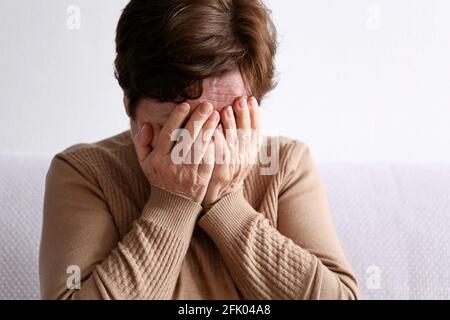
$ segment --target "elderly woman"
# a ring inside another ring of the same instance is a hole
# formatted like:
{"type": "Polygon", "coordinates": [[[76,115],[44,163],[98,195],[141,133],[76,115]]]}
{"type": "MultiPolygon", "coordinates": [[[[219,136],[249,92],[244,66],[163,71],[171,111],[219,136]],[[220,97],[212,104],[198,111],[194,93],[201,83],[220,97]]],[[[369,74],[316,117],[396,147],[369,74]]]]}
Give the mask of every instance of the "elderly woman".
{"type": "Polygon", "coordinates": [[[274,86],[274,59],[276,51],[276,33],[268,11],[259,0],[132,0],[123,11],[117,30],[116,75],[125,95],[124,104],[131,121],[131,130],[97,143],[76,145],[57,155],[53,160],[47,177],[40,259],[41,296],[46,299],[357,299],[356,280],[341,248],[330,216],[324,187],[308,147],[303,143],[285,138],[260,137],[259,103],[274,86]],[[261,153],[277,164],[267,171],[267,161],[262,161],[261,153]]]}

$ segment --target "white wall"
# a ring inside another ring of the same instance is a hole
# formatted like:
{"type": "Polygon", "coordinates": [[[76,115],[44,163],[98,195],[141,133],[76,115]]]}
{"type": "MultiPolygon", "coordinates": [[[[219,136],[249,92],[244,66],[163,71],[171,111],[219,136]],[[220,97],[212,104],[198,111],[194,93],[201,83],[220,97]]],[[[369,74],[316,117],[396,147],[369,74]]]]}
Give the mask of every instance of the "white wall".
{"type": "MultiPolygon", "coordinates": [[[[305,141],[311,146],[317,160],[351,161],[450,162],[450,0],[267,0],[280,33],[279,86],[264,103],[265,132],[288,135],[305,141]]],[[[0,0],[0,150],[55,153],[74,143],[94,141],[127,129],[127,121],[121,102],[121,92],[113,76],[114,42],[115,25],[126,0],[0,0]],[[67,26],[69,4],[81,8],[81,30],[70,30],[67,26]]]]}
{"type": "Polygon", "coordinates": [[[60,0],[0,0],[0,41],[1,45],[0,60],[0,150],[43,152],[55,153],[75,143],[92,141],[106,137],[127,129],[127,119],[123,111],[121,91],[114,78],[113,71],[115,29],[121,10],[127,1],[97,0],[76,0],[72,1],[60,0]],[[72,30],[67,26],[68,18],[72,16],[66,10],[74,3],[81,9],[81,28],[72,30]]]}

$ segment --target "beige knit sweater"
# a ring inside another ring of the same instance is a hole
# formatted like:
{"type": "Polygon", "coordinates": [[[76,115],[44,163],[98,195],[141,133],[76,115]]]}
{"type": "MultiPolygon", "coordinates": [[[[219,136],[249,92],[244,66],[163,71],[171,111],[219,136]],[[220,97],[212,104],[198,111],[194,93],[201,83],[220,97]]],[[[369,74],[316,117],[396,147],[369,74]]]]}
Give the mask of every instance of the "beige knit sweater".
{"type": "Polygon", "coordinates": [[[207,212],[198,204],[150,186],[139,166],[129,131],[119,135],[94,144],[77,145],[57,155],[53,160],[47,176],[42,237],[40,255],[40,275],[41,291],[43,299],[352,299],[357,297],[356,280],[340,246],[329,212],[324,187],[308,148],[303,143],[281,138],[279,171],[273,176],[261,176],[257,165],[245,182],[244,189],[223,199],[207,212]],[[81,289],[76,289],[67,285],[73,266],[81,271],[81,289]]]}

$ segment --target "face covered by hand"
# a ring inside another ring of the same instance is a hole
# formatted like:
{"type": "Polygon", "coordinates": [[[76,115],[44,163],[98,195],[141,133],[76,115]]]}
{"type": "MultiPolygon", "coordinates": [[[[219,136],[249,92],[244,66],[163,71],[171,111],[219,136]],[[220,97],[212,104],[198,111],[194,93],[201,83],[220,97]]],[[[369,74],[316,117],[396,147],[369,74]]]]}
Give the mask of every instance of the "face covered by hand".
{"type": "Polygon", "coordinates": [[[131,128],[137,153],[141,166],[151,185],[209,207],[225,196],[239,189],[254,163],[260,145],[259,132],[259,107],[256,98],[248,98],[243,79],[237,70],[217,77],[205,79],[203,85],[203,96],[196,100],[190,100],[182,104],[167,102],[162,103],[151,99],[143,99],[136,108],[135,119],[131,121],[131,128]],[[186,162],[174,161],[174,151],[179,149],[180,143],[184,143],[182,147],[185,151],[186,162]],[[173,141],[174,132],[181,129],[186,132],[189,140],[173,141]]]}

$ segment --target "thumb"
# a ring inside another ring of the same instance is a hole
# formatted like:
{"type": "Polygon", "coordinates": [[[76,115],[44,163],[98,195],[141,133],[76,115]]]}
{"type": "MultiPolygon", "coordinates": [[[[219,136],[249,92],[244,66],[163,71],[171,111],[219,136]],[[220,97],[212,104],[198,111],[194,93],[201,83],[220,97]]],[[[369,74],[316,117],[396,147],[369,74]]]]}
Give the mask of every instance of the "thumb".
{"type": "Polygon", "coordinates": [[[149,123],[145,123],[134,136],[133,140],[138,158],[140,162],[144,161],[146,158],[152,151],[153,130],[152,127],[149,123]]]}

